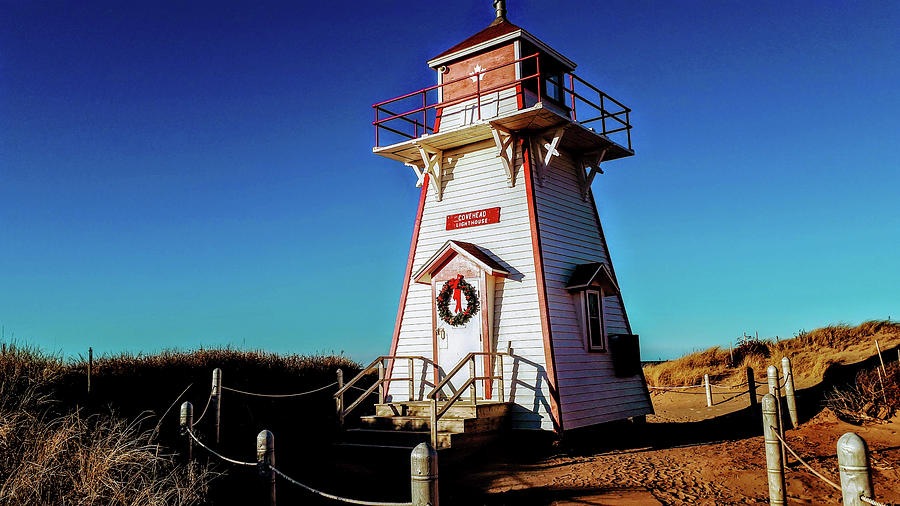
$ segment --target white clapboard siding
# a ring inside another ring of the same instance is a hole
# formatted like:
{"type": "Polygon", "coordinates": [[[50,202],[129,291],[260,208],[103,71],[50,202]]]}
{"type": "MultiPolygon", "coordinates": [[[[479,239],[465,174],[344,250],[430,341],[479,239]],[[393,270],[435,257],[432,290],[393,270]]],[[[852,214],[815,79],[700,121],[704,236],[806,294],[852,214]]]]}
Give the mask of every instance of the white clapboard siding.
{"type": "MultiPolygon", "coordinates": [[[[652,409],[641,377],[615,378],[610,353],[589,353],[585,348],[581,326],[575,306],[577,299],[564,288],[576,264],[592,262],[609,262],[609,257],[589,199],[586,203],[581,197],[576,169],[572,160],[563,153],[561,157],[555,157],[545,172],[543,185],[535,184],[536,206],[544,263],[545,280],[551,317],[551,332],[563,427],[569,429],[650,413],[652,409]]],[[[628,329],[625,313],[617,296],[604,297],[604,322],[609,333],[626,333],[628,329]]]]}
{"type": "MultiPolygon", "coordinates": [[[[481,116],[481,122],[491,118],[518,110],[518,100],[515,87],[484,94],[480,97],[481,116]]],[[[478,122],[478,99],[474,98],[450,106],[444,107],[441,112],[440,131],[444,132],[478,122]]]]}
{"type": "MultiPolygon", "coordinates": [[[[475,243],[510,270],[510,279],[498,279],[495,285],[493,330],[498,351],[505,351],[511,341],[515,358],[504,358],[505,395],[515,404],[512,415],[513,428],[554,429],[549,412],[550,395],[547,380],[527,199],[522,173],[521,153],[516,153],[516,185],[510,189],[505,171],[492,141],[484,141],[444,152],[442,168],[443,198],[439,202],[430,185],[426,198],[412,270],[417,271],[447,240],[454,239],[475,243]],[[500,223],[446,231],[447,215],[500,206],[500,223]]],[[[419,355],[432,358],[432,300],[430,286],[409,281],[409,290],[401,323],[397,355],[419,355]]],[[[389,394],[401,400],[408,398],[408,383],[403,381],[391,382],[389,394]]],[[[407,377],[407,361],[399,361],[394,367],[394,377],[407,377]]],[[[441,129],[448,125],[448,111],[444,112],[441,129]]],[[[426,381],[433,382],[432,371],[426,371],[426,381]]],[[[508,98],[501,93],[501,112],[508,98]]],[[[422,370],[417,362],[415,374],[420,378],[422,370]]],[[[447,371],[456,364],[440,364],[447,371]]],[[[429,391],[429,387],[419,389],[418,396],[429,391]]]]}

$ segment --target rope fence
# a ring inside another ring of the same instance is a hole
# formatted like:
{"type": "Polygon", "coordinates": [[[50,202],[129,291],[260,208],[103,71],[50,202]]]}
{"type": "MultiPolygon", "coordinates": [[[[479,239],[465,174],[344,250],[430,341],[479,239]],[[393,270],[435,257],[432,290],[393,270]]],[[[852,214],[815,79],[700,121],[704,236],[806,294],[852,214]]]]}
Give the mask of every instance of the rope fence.
{"type": "Polygon", "coordinates": [[[226,462],[237,465],[248,466],[256,466],[257,462],[249,462],[241,461],[224,456],[214,450],[202,442],[194,433],[190,428],[185,428],[186,433],[201,447],[214,456],[226,462]]]}
{"type": "Polygon", "coordinates": [[[269,470],[288,482],[317,495],[333,500],[350,504],[354,504],[368,506],[413,506],[413,502],[383,502],[359,500],[340,496],[324,492],[302,483],[292,478],[273,466],[268,466],[269,470]]]}
{"type": "Polygon", "coordinates": [[[337,385],[337,382],[333,382],[329,384],[309,391],[285,394],[267,394],[251,392],[228,387],[223,385],[221,389],[244,395],[265,398],[283,398],[298,397],[313,394],[333,387],[337,385]]]}

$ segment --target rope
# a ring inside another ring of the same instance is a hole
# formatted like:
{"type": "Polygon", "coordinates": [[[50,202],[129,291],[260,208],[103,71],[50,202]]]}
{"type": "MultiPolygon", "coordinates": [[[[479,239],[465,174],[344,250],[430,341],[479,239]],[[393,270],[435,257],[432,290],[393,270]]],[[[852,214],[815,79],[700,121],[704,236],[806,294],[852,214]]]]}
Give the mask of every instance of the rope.
{"type": "Polygon", "coordinates": [[[205,407],[202,413],[199,418],[192,423],[192,427],[198,424],[202,420],[205,415],[206,414],[211,402],[211,399],[213,395],[211,390],[205,407]]]}
{"type": "Polygon", "coordinates": [[[269,465],[269,469],[277,475],[291,483],[307,490],[313,493],[326,498],[347,503],[368,506],[412,506],[411,502],[398,503],[394,502],[383,502],[367,501],[347,498],[323,492],[302,483],[288,476],[273,466],[269,465]]]}
{"type": "Polygon", "coordinates": [[[870,498],[860,495],[859,499],[864,502],[868,504],[870,504],[874,506],[891,506],[887,503],[882,503],[870,498]]]}
{"type": "Polygon", "coordinates": [[[255,462],[245,462],[232,459],[224,456],[213,450],[199,440],[190,428],[185,428],[186,431],[197,444],[205,449],[213,455],[227,462],[238,465],[249,466],[255,466],[258,464],[255,462]]]}
{"type": "Polygon", "coordinates": [[[770,426],[774,434],[781,442],[788,451],[802,464],[811,472],[816,476],[832,487],[841,493],[841,487],[836,484],[832,481],[825,477],[814,469],[801,458],[782,438],[778,433],[777,429],[770,426]]]}
{"type": "Polygon", "coordinates": [[[288,394],[264,394],[245,391],[240,390],[224,386],[222,386],[222,389],[245,395],[269,398],[283,398],[303,396],[325,390],[334,386],[338,383],[333,381],[332,383],[310,391],[288,394]]]}
{"type": "Polygon", "coordinates": [[[702,387],[705,385],[700,384],[698,385],[676,386],[656,386],[648,385],[648,388],[652,389],[663,390],[673,390],[686,389],[702,387]]]}

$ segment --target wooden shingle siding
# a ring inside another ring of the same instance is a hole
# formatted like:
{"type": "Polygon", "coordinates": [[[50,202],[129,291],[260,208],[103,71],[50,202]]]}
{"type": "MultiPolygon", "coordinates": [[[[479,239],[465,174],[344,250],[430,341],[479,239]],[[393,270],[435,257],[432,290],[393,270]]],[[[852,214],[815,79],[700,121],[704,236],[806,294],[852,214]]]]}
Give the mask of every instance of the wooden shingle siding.
{"type": "MultiPolygon", "coordinates": [[[[515,361],[505,358],[504,369],[506,396],[517,405],[512,409],[512,423],[515,428],[554,429],[549,412],[549,388],[547,380],[529,223],[521,156],[517,149],[516,163],[517,184],[511,189],[493,141],[485,141],[444,152],[442,169],[443,199],[439,202],[430,187],[426,198],[412,270],[416,272],[448,240],[456,239],[476,244],[511,271],[508,279],[497,279],[495,287],[493,332],[495,339],[494,350],[506,351],[509,340],[513,342],[515,361]],[[500,206],[500,223],[445,231],[447,215],[500,206]]],[[[402,317],[397,351],[397,355],[418,355],[433,358],[431,287],[408,280],[409,288],[407,303],[402,317]]],[[[403,401],[408,398],[408,382],[395,381],[390,383],[389,394],[403,401]]],[[[393,367],[394,377],[407,377],[407,361],[401,360],[393,367]]],[[[447,371],[456,364],[440,364],[447,371]]],[[[432,382],[434,377],[428,370],[427,381],[432,382]]],[[[421,371],[416,363],[416,376],[420,377],[421,371]]]]}
{"type": "MultiPolygon", "coordinates": [[[[641,377],[616,378],[609,353],[588,352],[585,347],[581,326],[575,306],[578,300],[564,288],[576,264],[595,262],[609,262],[609,257],[589,199],[586,203],[581,197],[575,164],[564,152],[545,169],[543,185],[535,184],[536,204],[551,320],[552,342],[555,360],[563,428],[570,429],[650,413],[652,409],[641,377]]],[[[604,297],[604,322],[608,333],[628,333],[627,316],[617,296],[604,297]]]]}

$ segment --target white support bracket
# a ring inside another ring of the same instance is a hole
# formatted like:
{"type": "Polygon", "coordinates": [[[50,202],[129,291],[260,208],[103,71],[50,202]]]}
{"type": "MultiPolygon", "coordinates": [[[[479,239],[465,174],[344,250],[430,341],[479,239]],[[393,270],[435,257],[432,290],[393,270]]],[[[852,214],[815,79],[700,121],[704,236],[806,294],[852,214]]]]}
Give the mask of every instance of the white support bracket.
{"type": "Polygon", "coordinates": [[[497,151],[497,155],[501,160],[507,176],[509,187],[515,187],[515,165],[516,143],[516,137],[513,132],[493,122],[490,123],[492,133],[497,151]]]}
{"type": "Polygon", "coordinates": [[[602,150],[583,154],[579,160],[579,166],[578,171],[579,181],[581,185],[581,196],[584,201],[587,201],[588,194],[593,180],[596,175],[604,173],[600,165],[610,147],[607,147],[602,150]]]}
{"type": "MultiPolygon", "coordinates": [[[[443,153],[442,151],[417,142],[416,146],[422,159],[423,167],[421,171],[416,170],[417,174],[421,173],[420,180],[423,181],[426,174],[430,176],[429,179],[435,192],[438,201],[442,201],[442,163],[443,153]]],[[[420,181],[417,186],[421,185],[420,181]]]]}
{"type": "Polygon", "coordinates": [[[546,167],[550,164],[553,156],[559,156],[558,146],[568,125],[563,126],[552,130],[549,137],[544,135],[539,134],[531,138],[531,145],[534,155],[535,170],[538,184],[542,186],[544,180],[546,167]]]}

